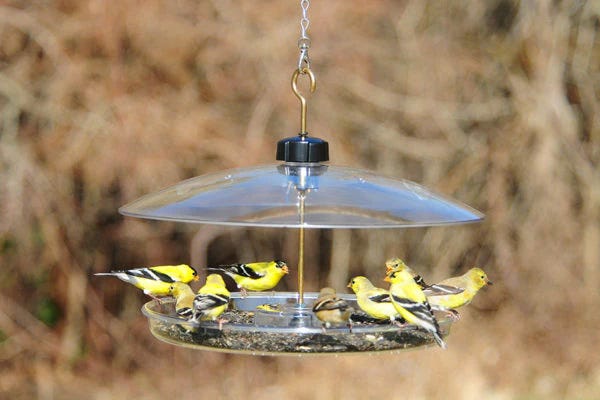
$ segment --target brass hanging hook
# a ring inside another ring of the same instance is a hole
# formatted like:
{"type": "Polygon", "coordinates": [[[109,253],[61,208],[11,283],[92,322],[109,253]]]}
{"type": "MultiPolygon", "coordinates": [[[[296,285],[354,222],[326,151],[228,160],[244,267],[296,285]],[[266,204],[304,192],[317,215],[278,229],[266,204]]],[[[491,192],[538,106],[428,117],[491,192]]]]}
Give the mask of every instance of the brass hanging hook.
{"type": "Polygon", "coordinates": [[[310,82],[310,93],[313,93],[316,89],[316,80],[314,75],[312,71],[308,67],[304,67],[301,69],[296,69],[293,74],[291,82],[294,95],[300,100],[301,104],[301,130],[300,135],[304,137],[308,134],[306,127],[306,123],[307,105],[306,98],[299,92],[297,84],[299,75],[308,75],[310,82]]]}

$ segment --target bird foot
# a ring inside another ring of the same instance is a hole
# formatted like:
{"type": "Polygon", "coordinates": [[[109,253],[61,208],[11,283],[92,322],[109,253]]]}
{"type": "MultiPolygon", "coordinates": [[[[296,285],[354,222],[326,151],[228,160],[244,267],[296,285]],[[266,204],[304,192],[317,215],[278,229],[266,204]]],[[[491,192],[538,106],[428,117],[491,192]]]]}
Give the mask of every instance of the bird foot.
{"type": "Polygon", "coordinates": [[[160,304],[162,304],[162,302],[161,298],[160,298],[149,293],[146,293],[148,296],[155,300],[160,304]]]}
{"type": "Polygon", "coordinates": [[[401,328],[405,326],[406,325],[406,321],[403,321],[393,320],[392,323],[397,326],[401,328]]]}
{"type": "Polygon", "coordinates": [[[226,323],[230,322],[229,320],[225,319],[219,319],[217,320],[218,326],[218,328],[221,332],[223,324],[226,323]]]}
{"type": "Polygon", "coordinates": [[[242,287],[243,288],[240,288],[241,297],[244,298],[246,298],[248,295],[248,293],[246,289],[242,287]]]}
{"type": "Polygon", "coordinates": [[[461,317],[459,311],[452,309],[447,310],[447,311],[450,317],[455,321],[461,320],[460,319],[461,317]]]}

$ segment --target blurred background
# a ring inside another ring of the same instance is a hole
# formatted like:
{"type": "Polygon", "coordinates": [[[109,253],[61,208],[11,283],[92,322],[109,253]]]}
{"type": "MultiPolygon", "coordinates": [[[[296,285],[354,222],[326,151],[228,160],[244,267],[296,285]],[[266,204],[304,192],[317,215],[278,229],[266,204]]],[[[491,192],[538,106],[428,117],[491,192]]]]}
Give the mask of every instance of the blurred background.
{"type": "MultiPolygon", "coordinates": [[[[183,179],[223,169],[275,162],[275,141],[299,132],[299,105],[288,84],[297,64],[300,10],[298,1],[98,0],[4,1],[0,4],[0,378],[0,397],[13,399],[214,398],[341,399],[398,398],[525,399],[600,398],[600,354],[597,350],[600,321],[600,100],[600,4],[596,1],[489,0],[313,1],[309,10],[312,66],[319,88],[309,99],[308,132],[330,142],[332,164],[370,169],[384,175],[412,180],[480,209],[488,218],[480,225],[406,230],[311,230],[307,232],[306,289],[311,291],[328,284],[343,292],[351,275],[364,274],[378,282],[386,259],[398,255],[432,282],[479,264],[496,284],[482,291],[453,328],[447,352],[436,348],[396,355],[304,358],[235,356],[176,348],[153,339],[139,308],[149,299],[133,287],[114,279],[91,276],[95,272],[160,264],[189,263],[201,268],[208,264],[281,258],[295,266],[298,233],[290,229],[240,229],[136,220],[118,215],[117,207],[183,179]]],[[[296,290],[294,271],[277,289],[296,290]]]]}

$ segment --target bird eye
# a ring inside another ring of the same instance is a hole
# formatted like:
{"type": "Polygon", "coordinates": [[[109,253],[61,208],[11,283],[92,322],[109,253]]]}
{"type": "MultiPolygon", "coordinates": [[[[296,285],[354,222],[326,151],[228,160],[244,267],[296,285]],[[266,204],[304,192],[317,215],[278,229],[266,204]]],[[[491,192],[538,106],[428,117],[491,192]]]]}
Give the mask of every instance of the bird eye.
{"type": "Polygon", "coordinates": [[[479,277],[482,279],[485,279],[485,277],[483,276],[479,277]]]}

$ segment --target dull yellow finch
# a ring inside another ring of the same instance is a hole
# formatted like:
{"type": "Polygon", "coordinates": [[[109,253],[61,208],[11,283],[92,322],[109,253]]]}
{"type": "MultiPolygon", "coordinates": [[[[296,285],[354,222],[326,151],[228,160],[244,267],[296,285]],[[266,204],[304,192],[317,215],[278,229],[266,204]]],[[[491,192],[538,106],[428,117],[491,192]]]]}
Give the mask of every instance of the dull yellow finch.
{"type": "Polygon", "coordinates": [[[375,287],[365,276],[357,276],[352,279],[348,285],[353,290],[356,295],[358,306],[367,314],[371,317],[379,320],[388,319],[394,322],[399,318],[399,314],[393,304],[392,304],[389,291],[384,289],[375,287]]]}
{"type": "Polygon", "coordinates": [[[243,295],[246,295],[246,291],[263,291],[273,289],[279,282],[284,275],[288,274],[288,268],[285,262],[277,260],[274,261],[249,263],[245,264],[241,263],[224,265],[206,268],[208,269],[221,271],[232,278],[236,282],[237,286],[241,291],[243,295]]]}
{"type": "Polygon", "coordinates": [[[188,319],[193,316],[193,302],[195,295],[192,289],[188,284],[180,282],[173,282],[170,287],[170,294],[176,299],[176,303],[175,308],[177,315],[182,317],[188,319]]]}
{"type": "Polygon", "coordinates": [[[335,289],[328,287],[326,287],[321,289],[319,296],[314,303],[312,309],[318,319],[323,322],[323,332],[333,324],[347,324],[350,328],[350,332],[352,328],[350,319],[353,309],[346,301],[337,297],[335,289]]]}
{"type": "Polygon", "coordinates": [[[416,325],[431,333],[439,346],[445,349],[447,347],[442,338],[438,323],[433,313],[425,295],[410,273],[406,270],[392,271],[384,280],[391,282],[390,291],[392,302],[398,312],[408,323],[416,325]]]}
{"type": "Polygon", "coordinates": [[[386,268],[386,275],[389,275],[392,271],[406,270],[409,272],[415,281],[421,288],[425,288],[428,286],[425,282],[423,278],[417,273],[404,263],[404,261],[399,258],[391,258],[385,262],[386,268]]]}
{"type": "Polygon", "coordinates": [[[492,284],[483,270],[479,268],[472,268],[463,275],[446,279],[425,289],[424,292],[428,299],[429,303],[434,310],[448,311],[458,318],[458,313],[455,309],[470,303],[474,297],[482,287],[492,284]]]}
{"type": "Polygon", "coordinates": [[[217,318],[227,309],[230,298],[230,293],[227,289],[223,278],[217,274],[211,274],[207,276],[205,285],[200,288],[193,301],[193,311],[192,320],[196,322],[209,320],[218,322],[219,329],[222,329],[222,324],[227,321],[217,318]]]}
{"type": "Polygon", "coordinates": [[[198,278],[197,272],[191,267],[185,264],[174,265],[147,267],[127,270],[113,271],[105,273],[97,273],[94,275],[105,276],[110,275],[135,286],[151,297],[156,298],[159,296],[165,296],[169,295],[170,285],[175,282],[180,282],[187,283],[198,278]]]}

